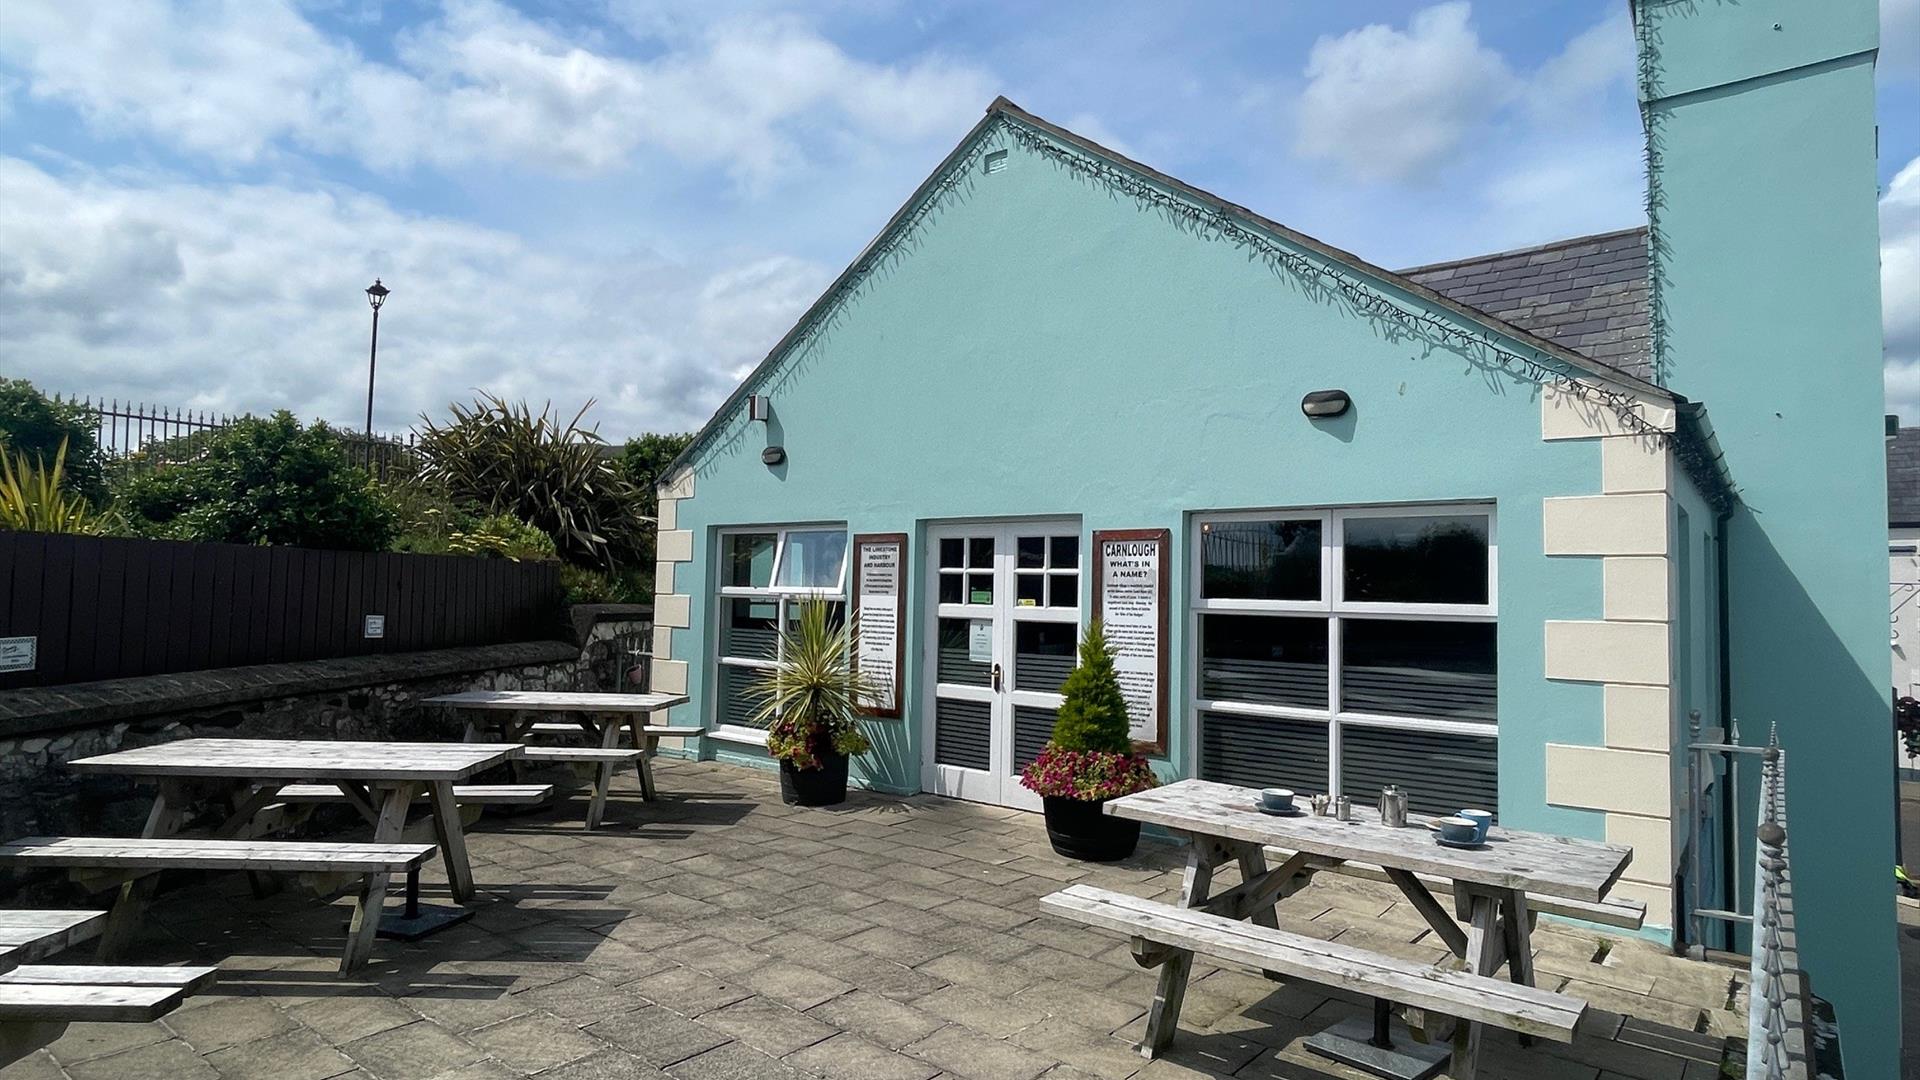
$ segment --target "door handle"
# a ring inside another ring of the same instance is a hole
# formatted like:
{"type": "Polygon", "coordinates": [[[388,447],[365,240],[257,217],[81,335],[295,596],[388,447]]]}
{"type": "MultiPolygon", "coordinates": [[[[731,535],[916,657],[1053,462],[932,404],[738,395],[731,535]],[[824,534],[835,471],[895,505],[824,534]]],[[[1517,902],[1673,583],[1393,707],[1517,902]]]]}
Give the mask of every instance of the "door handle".
{"type": "Polygon", "coordinates": [[[1002,689],[1002,665],[996,662],[992,665],[991,674],[992,689],[997,692],[1002,689]]]}

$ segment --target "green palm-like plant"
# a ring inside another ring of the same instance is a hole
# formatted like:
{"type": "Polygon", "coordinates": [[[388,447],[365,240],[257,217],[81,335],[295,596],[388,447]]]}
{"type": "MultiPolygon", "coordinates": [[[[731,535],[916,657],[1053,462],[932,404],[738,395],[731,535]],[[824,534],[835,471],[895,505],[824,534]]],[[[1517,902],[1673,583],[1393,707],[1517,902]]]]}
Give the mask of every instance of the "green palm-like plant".
{"type": "Polygon", "coordinates": [[[760,699],[752,714],[752,723],[767,726],[769,753],[797,769],[822,768],[820,757],[823,748],[851,757],[866,752],[871,746],[857,720],[861,700],[873,697],[871,681],[855,668],[851,656],[857,633],[857,617],[834,626],[829,603],[816,599],[803,602],[797,623],[781,632],[782,664],[759,677],[749,691],[760,699]]]}
{"type": "Polygon", "coordinates": [[[0,528],[24,531],[98,535],[110,531],[112,519],[106,514],[95,510],[83,496],[66,491],[63,487],[68,444],[63,438],[50,467],[42,458],[29,458],[25,452],[9,453],[0,443],[0,528]]]}

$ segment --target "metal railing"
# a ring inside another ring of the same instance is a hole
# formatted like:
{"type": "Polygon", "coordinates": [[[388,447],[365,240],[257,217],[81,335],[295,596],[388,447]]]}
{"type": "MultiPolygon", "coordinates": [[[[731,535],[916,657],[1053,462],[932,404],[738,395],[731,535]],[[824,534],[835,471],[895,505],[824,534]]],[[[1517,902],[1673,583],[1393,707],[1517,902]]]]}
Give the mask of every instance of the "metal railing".
{"type": "Polygon", "coordinates": [[[1701,956],[1707,948],[1709,923],[1722,927],[1724,949],[1732,951],[1737,928],[1753,925],[1753,910],[1742,903],[1752,895],[1744,885],[1742,862],[1731,849],[1731,838],[1743,834],[1737,822],[1742,765],[1750,769],[1767,748],[1741,744],[1738,718],[1731,719],[1729,729],[1703,729],[1699,710],[1689,712],[1687,779],[1688,842],[1684,860],[1687,944],[1692,955],[1701,956]],[[1703,895],[1710,877],[1725,876],[1719,891],[1727,907],[1716,906],[1703,895]]]}
{"type": "MultiPolygon", "coordinates": [[[[123,466],[152,465],[190,459],[207,435],[232,424],[243,417],[213,411],[156,407],[143,403],[52,394],[54,402],[84,410],[93,416],[96,442],[110,459],[123,466]]],[[[378,473],[415,463],[417,433],[375,433],[370,441],[359,428],[335,425],[342,446],[351,461],[378,473]]]]}

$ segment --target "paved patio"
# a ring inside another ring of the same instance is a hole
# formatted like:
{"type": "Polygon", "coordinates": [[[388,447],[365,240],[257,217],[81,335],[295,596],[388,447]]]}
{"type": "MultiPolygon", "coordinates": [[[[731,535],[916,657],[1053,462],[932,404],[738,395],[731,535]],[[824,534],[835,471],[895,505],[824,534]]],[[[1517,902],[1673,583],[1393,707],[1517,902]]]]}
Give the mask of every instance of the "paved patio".
{"type": "MultiPolygon", "coordinates": [[[[1098,868],[1054,857],[1037,816],[931,797],[859,796],[839,811],[785,808],[771,773],[707,763],[662,763],[663,802],[642,805],[628,775],[602,832],[582,833],[580,798],[540,815],[486,818],[469,836],[481,898],[470,923],[414,945],[382,941],[369,968],[351,980],[335,975],[346,909],[293,891],[258,902],[235,874],[166,894],[135,960],[218,963],[221,983],[160,1023],[74,1026],[55,1045],[0,1072],[0,1078],[351,1078],[780,1080],[797,1076],[872,1080],[1362,1076],[1309,1054],[1301,1040],[1338,1019],[1365,1012],[1362,1000],[1198,963],[1173,1053],[1149,1064],[1132,1052],[1155,976],[1134,966],[1121,939],[1038,916],[1035,898],[1075,879],[1170,898],[1179,882],[1173,847],[1147,843],[1132,864],[1098,868]]],[[[1561,1080],[1689,1080],[1714,1076],[1725,1035],[1744,1031],[1744,971],[1675,959],[1649,944],[1543,922],[1535,937],[1541,981],[1586,998],[1594,1005],[1575,1043],[1522,1049],[1508,1032],[1490,1033],[1485,1076],[1561,1080]]],[[[1412,956],[1441,957],[1421,919],[1384,887],[1326,876],[1282,905],[1287,928],[1412,956]]]]}

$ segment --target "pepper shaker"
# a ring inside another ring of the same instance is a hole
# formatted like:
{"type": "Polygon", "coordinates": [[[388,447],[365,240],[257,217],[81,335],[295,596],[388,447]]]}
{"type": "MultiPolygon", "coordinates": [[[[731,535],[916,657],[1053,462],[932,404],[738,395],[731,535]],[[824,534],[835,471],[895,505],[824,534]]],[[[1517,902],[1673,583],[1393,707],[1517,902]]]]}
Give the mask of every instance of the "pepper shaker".
{"type": "Polygon", "coordinates": [[[1326,794],[1316,794],[1312,799],[1313,813],[1317,816],[1326,816],[1328,812],[1329,798],[1326,794]]]}
{"type": "Polygon", "coordinates": [[[1337,801],[1335,815],[1338,821],[1346,822],[1351,820],[1352,803],[1350,797],[1342,795],[1337,801]]]}

